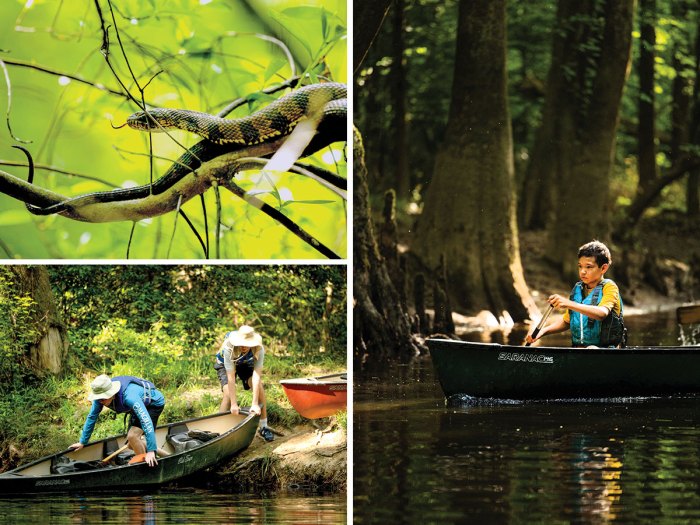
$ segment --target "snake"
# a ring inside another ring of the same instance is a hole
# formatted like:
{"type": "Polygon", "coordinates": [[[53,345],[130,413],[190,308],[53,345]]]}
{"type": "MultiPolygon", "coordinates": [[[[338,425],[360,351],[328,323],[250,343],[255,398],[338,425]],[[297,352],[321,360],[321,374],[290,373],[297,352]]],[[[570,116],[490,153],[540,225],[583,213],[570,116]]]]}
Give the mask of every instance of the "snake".
{"type": "MultiPolygon", "coordinates": [[[[301,120],[317,116],[320,120],[316,134],[301,156],[307,156],[333,142],[346,140],[347,98],[346,84],[327,82],[303,86],[276,100],[250,115],[234,119],[226,119],[205,113],[182,109],[155,108],[134,113],[126,121],[131,128],[151,133],[179,129],[195,133],[204,139],[191,147],[168,169],[164,175],[150,184],[140,186],[88,193],[43,207],[30,204],[26,205],[28,210],[35,215],[47,215],[75,210],[86,205],[142,199],[164,193],[204,163],[226,153],[237,152],[246,153],[249,149],[278,141],[290,134],[301,120]]],[[[33,170],[30,170],[29,183],[33,183],[33,170]]]]}

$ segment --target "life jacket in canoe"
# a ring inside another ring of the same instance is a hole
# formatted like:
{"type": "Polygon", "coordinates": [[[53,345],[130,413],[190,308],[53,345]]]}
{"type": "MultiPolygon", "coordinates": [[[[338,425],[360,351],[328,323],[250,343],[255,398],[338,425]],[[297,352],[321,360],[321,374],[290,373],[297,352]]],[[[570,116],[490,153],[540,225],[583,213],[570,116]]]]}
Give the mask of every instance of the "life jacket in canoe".
{"type": "Polygon", "coordinates": [[[139,385],[145,390],[142,399],[145,406],[148,407],[152,401],[156,388],[154,384],[147,380],[132,376],[119,376],[111,378],[114,381],[120,381],[121,387],[115,396],[111,408],[118,413],[123,413],[130,412],[131,409],[125,404],[124,399],[126,388],[132,383],[139,385]]]}
{"type": "MultiPolygon", "coordinates": [[[[623,316],[623,302],[620,296],[620,311],[619,315],[612,308],[605,320],[599,321],[574,311],[570,311],[570,327],[573,346],[586,346],[593,345],[601,347],[626,347],[627,331],[624,325],[623,316]]],[[[602,298],[604,285],[612,281],[608,279],[604,279],[584,298],[583,289],[584,284],[580,281],[575,284],[570,295],[570,300],[585,305],[598,305],[602,298]]]]}

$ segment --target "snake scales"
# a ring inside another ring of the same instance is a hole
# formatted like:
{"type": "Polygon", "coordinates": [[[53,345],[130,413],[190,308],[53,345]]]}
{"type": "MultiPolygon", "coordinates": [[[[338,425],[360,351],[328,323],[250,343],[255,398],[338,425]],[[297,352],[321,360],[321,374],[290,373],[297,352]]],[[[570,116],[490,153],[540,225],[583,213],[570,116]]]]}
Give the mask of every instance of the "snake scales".
{"type": "MultiPolygon", "coordinates": [[[[346,140],[347,88],[343,83],[322,83],[304,86],[280,98],[258,111],[248,116],[236,119],[225,119],[204,113],[186,110],[158,109],[135,113],[126,121],[132,128],[152,132],[176,128],[192,132],[206,139],[190,147],[168,170],[164,175],[151,184],[86,194],[44,207],[27,204],[27,209],[38,216],[66,212],[93,204],[137,200],[164,193],[207,161],[226,153],[241,152],[243,157],[248,149],[263,144],[271,143],[287,136],[301,120],[319,112],[321,117],[317,133],[302,155],[308,155],[333,142],[346,140]]],[[[34,175],[30,170],[30,184],[34,175]]]]}

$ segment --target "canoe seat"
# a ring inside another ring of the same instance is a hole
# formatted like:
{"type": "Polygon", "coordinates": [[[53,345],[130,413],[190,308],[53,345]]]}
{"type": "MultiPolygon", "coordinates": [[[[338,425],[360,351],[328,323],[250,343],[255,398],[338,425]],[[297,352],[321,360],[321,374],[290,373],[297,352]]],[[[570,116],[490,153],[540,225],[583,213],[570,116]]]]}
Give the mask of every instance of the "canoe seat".
{"type": "Polygon", "coordinates": [[[93,461],[82,461],[74,460],[66,456],[58,456],[52,459],[50,470],[51,474],[62,474],[92,470],[99,468],[103,468],[109,466],[97,460],[93,461]]]}
{"type": "Polygon", "coordinates": [[[166,438],[167,442],[171,445],[176,453],[183,452],[198,447],[204,443],[218,436],[218,433],[200,430],[188,430],[188,431],[177,433],[169,433],[166,438]]]}

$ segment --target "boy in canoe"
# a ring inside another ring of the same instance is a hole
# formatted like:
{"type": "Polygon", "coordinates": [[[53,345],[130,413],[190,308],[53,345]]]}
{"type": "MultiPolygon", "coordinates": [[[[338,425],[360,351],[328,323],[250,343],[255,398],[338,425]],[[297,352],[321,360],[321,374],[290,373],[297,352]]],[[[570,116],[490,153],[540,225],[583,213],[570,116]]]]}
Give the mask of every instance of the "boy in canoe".
{"type": "Polygon", "coordinates": [[[92,408],[86,419],[79,442],[70,446],[74,449],[79,450],[88,443],[99,415],[103,408],[106,407],[118,413],[131,413],[127,435],[128,445],[137,456],[145,453],[145,462],[150,466],[157,466],[156,453],[157,447],[155,433],[155,429],[159,417],[163,410],[165,403],[165,399],[162,393],[155,388],[154,384],[149,381],[131,376],[118,376],[111,379],[106,375],[100,375],[91,384],[91,394],[87,397],[92,403],[92,408]],[[145,446],[141,438],[144,434],[146,442],[145,446]]]}
{"type": "Polygon", "coordinates": [[[271,429],[267,427],[267,417],[266,402],[263,384],[261,379],[263,366],[264,352],[261,336],[250,326],[244,325],[237,330],[227,333],[220,349],[216,355],[216,362],[214,366],[222,387],[223,397],[220,407],[220,412],[229,411],[234,414],[239,414],[239,407],[237,402],[235,378],[239,377],[245,390],[252,389],[252,399],[250,413],[260,415],[258,434],[266,441],[273,441],[274,437],[271,429]]]}
{"type": "Polygon", "coordinates": [[[611,280],[604,277],[612,262],[610,252],[606,245],[598,241],[592,241],[580,247],[578,253],[578,268],[580,281],[576,283],[568,299],[556,293],[548,298],[549,304],[556,308],[565,309],[564,315],[541,329],[533,339],[531,331],[526,338],[527,342],[532,343],[547,334],[558,333],[571,329],[572,347],[615,347],[624,346],[626,342],[626,331],[623,324],[622,303],[618,286],[611,280]]]}

